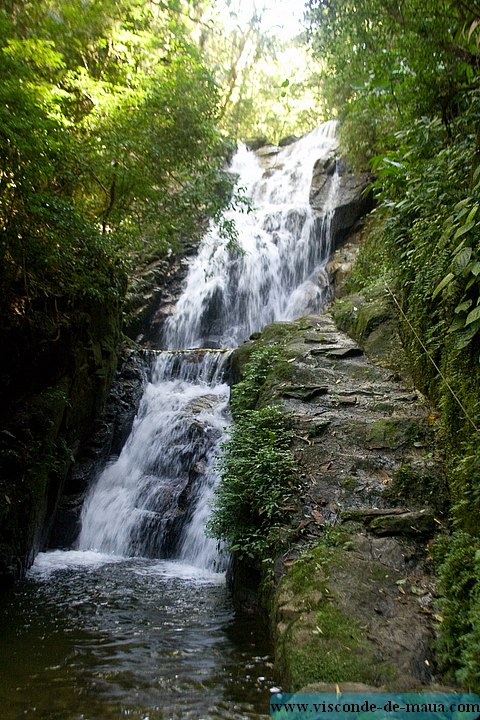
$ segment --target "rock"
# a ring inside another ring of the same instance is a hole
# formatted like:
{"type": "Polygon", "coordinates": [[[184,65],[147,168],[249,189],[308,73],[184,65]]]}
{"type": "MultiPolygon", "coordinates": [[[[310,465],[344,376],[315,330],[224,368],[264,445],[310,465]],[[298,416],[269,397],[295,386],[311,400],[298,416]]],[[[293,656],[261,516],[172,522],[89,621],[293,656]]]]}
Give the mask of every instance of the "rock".
{"type": "Polygon", "coordinates": [[[374,518],[369,525],[369,529],[375,534],[379,536],[403,535],[412,536],[425,536],[429,537],[433,535],[436,529],[435,517],[431,511],[425,509],[419,511],[405,512],[398,514],[381,515],[374,518]]]}
{"type": "MultiPolygon", "coordinates": [[[[424,565],[426,543],[438,525],[433,508],[421,506],[411,487],[437,477],[438,468],[427,455],[432,430],[427,421],[428,412],[414,392],[398,380],[390,370],[371,363],[362,348],[338,330],[329,313],[320,316],[308,316],[292,323],[276,323],[266,327],[261,336],[238,350],[236,380],[241,378],[246,357],[258,343],[272,342],[281,343],[288,361],[289,378],[270,376],[261,396],[273,402],[282,402],[292,418],[294,454],[301,469],[298,492],[292,504],[296,508],[292,527],[284,530],[295,535],[284,553],[275,563],[276,583],[274,629],[276,670],[291,692],[318,680],[342,686],[348,681],[395,691],[429,686],[432,630],[430,615],[423,606],[432,595],[433,582],[424,565]]],[[[381,327],[379,310],[362,318],[370,334],[381,327]]]]}
{"type": "Polygon", "coordinates": [[[328,388],[323,386],[313,386],[297,385],[284,388],[281,394],[285,397],[295,398],[307,402],[319,396],[328,393],[328,388]]]}
{"type": "Polygon", "coordinates": [[[327,350],[326,355],[328,357],[341,359],[345,358],[358,357],[364,354],[362,348],[350,346],[331,350],[327,350]]]}
{"type": "Polygon", "coordinates": [[[325,160],[318,160],[314,167],[310,192],[310,203],[317,214],[320,226],[329,202],[335,168],[339,171],[340,178],[337,193],[336,206],[331,221],[331,230],[334,247],[340,245],[345,239],[357,221],[373,207],[373,202],[371,194],[365,192],[371,180],[370,174],[365,172],[355,174],[350,171],[333,155],[325,160]]]}
{"type": "Polygon", "coordinates": [[[278,155],[280,150],[279,146],[275,145],[267,145],[260,148],[256,151],[256,155],[261,159],[270,157],[274,155],[278,155]]]}
{"type": "Polygon", "coordinates": [[[281,147],[285,147],[290,145],[298,141],[298,137],[294,135],[289,135],[285,137],[284,137],[279,141],[278,146],[281,147]]]}
{"type": "Polygon", "coordinates": [[[436,528],[435,518],[433,512],[428,509],[424,509],[417,511],[411,511],[401,508],[359,508],[346,511],[340,514],[343,521],[359,521],[366,525],[370,531],[379,536],[400,535],[422,535],[431,536],[436,528]]]}
{"type": "Polygon", "coordinates": [[[367,429],[365,440],[367,449],[379,449],[386,448],[397,449],[404,446],[412,445],[424,436],[424,430],[422,423],[419,419],[410,417],[402,418],[383,418],[375,420],[367,429]]]}
{"type": "Polygon", "coordinates": [[[146,356],[141,352],[125,343],[121,349],[119,365],[111,386],[104,411],[94,427],[90,437],[86,438],[79,449],[77,461],[73,466],[66,478],[61,498],[52,521],[48,537],[48,547],[66,549],[72,547],[80,529],[80,516],[85,495],[91,484],[102,470],[108,458],[114,455],[119,454],[130,432],[141,398],[146,377],[146,356]]]}
{"type": "Polygon", "coordinates": [[[258,137],[245,140],[244,143],[250,151],[258,151],[259,149],[271,144],[266,136],[262,136],[258,137]]]}

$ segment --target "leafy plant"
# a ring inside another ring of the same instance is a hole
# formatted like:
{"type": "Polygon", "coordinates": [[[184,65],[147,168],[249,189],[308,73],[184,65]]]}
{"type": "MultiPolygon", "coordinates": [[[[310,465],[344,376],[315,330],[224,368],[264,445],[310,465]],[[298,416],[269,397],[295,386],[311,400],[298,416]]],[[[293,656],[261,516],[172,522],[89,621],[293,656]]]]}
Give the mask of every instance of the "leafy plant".
{"type": "Polygon", "coordinates": [[[290,448],[292,436],[289,419],[280,408],[270,405],[259,407],[260,398],[271,376],[283,355],[281,344],[261,343],[254,347],[242,372],[243,379],[232,388],[231,402],[234,419],[229,438],[224,445],[218,463],[221,479],[216,494],[212,517],[208,525],[210,534],[224,541],[228,551],[235,552],[241,558],[248,558],[258,565],[271,565],[285,540],[285,528],[289,523],[289,507],[298,472],[295,459],[290,448]]]}
{"type": "Polygon", "coordinates": [[[468,533],[457,531],[447,540],[442,541],[436,551],[439,567],[439,589],[442,594],[440,601],[440,608],[442,619],[440,628],[441,634],[438,643],[439,658],[445,671],[452,673],[457,681],[470,690],[478,691],[480,687],[479,642],[480,638],[480,542],[468,533]]]}
{"type": "Polygon", "coordinates": [[[239,417],[243,412],[254,409],[256,406],[268,377],[275,366],[282,357],[282,350],[281,345],[277,343],[271,344],[261,344],[256,346],[252,351],[250,355],[249,360],[244,369],[241,382],[237,383],[232,390],[231,403],[232,412],[235,418],[239,417]]]}
{"type": "Polygon", "coordinates": [[[276,407],[268,406],[258,410],[246,410],[234,424],[229,438],[223,446],[223,452],[218,464],[222,479],[216,494],[213,512],[208,528],[211,535],[224,541],[228,551],[237,553],[240,558],[249,558],[259,564],[272,562],[280,550],[285,535],[281,528],[288,524],[290,498],[296,482],[296,464],[290,448],[291,433],[288,427],[288,418],[276,407]]]}

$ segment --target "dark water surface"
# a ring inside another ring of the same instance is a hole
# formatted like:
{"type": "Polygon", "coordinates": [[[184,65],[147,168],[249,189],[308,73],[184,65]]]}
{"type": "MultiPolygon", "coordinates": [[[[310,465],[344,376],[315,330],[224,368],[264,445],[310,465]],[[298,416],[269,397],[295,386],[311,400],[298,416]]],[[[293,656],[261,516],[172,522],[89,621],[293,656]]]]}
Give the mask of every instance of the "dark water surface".
{"type": "Polygon", "coordinates": [[[265,633],[252,618],[235,616],[223,576],[178,563],[155,560],[113,558],[90,552],[56,552],[41,555],[26,581],[0,601],[0,719],[7,720],[26,718],[46,720],[117,720],[124,717],[154,720],[171,718],[240,719],[268,717],[268,701],[273,683],[265,633]]]}

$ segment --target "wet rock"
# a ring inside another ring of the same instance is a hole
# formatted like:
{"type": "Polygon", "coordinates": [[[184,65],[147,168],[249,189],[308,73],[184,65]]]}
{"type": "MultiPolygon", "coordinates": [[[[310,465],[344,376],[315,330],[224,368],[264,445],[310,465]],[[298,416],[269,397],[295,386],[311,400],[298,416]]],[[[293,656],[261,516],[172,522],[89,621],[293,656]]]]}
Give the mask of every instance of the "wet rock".
{"type": "Polygon", "coordinates": [[[346,511],[341,514],[342,521],[359,521],[366,525],[370,531],[379,536],[401,535],[416,536],[431,536],[436,529],[434,513],[428,509],[412,511],[402,508],[360,508],[346,511]]]}
{"type": "Polygon", "coordinates": [[[262,159],[271,157],[278,154],[280,150],[279,146],[273,145],[267,145],[260,148],[256,151],[257,156],[262,159]]]}
{"type": "Polygon", "coordinates": [[[369,529],[375,534],[381,536],[393,535],[424,536],[429,537],[433,535],[436,529],[435,518],[431,511],[425,509],[420,511],[404,512],[399,514],[379,515],[372,520],[369,525],[369,529]]]}
{"type": "Polygon", "coordinates": [[[300,385],[287,387],[282,391],[283,397],[300,399],[307,402],[321,395],[328,393],[328,388],[324,386],[311,386],[300,385]]]}
{"type": "Polygon", "coordinates": [[[371,194],[365,192],[371,180],[370,173],[353,173],[333,155],[325,160],[318,160],[314,167],[310,195],[310,204],[320,218],[325,214],[325,209],[328,205],[331,194],[333,178],[336,168],[339,174],[339,183],[335,206],[331,222],[331,229],[334,247],[338,246],[343,242],[358,220],[373,208],[373,203],[371,194]]]}
{"type": "Polygon", "coordinates": [[[95,425],[92,434],[85,440],[80,449],[78,459],[71,469],[65,481],[62,497],[58,505],[53,521],[48,540],[48,548],[70,548],[74,544],[80,529],[80,516],[85,495],[91,484],[102,470],[108,458],[119,454],[130,432],[142,395],[147,373],[148,362],[146,356],[134,347],[125,344],[121,350],[119,364],[108,395],[104,412],[95,425]]]}
{"type": "Polygon", "coordinates": [[[266,136],[254,137],[256,138],[247,139],[245,142],[246,147],[252,151],[258,151],[259,149],[271,144],[266,136]]]}
{"type": "Polygon", "coordinates": [[[293,135],[289,135],[287,136],[282,138],[278,143],[279,147],[285,147],[290,145],[294,143],[299,139],[297,136],[293,135]]]}
{"type": "MultiPolygon", "coordinates": [[[[281,401],[292,418],[294,454],[302,470],[302,489],[295,501],[295,551],[277,559],[275,576],[280,584],[276,593],[274,626],[277,668],[290,691],[320,679],[336,683],[355,682],[392,691],[428,687],[431,681],[432,630],[430,615],[423,605],[432,594],[433,582],[424,563],[427,542],[438,526],[436,511],[411,490],[413,485],[431,477],[430,486],[436,486],[439,468],[428,456],[434,432],[427,421],[429,410],[410,386],[403,385],[391,370],[371,363],[358,344],[339,331],[329,314],[310,316],[295,322],[268,325],[260,339],[247,344],[250,349],[258,342],[280,342],[289,360],[289,383],[270,376],[269,387],[263,389],[269,398],[281,401]],[[309,389],[322,388],[314,398],[309,398],[309,389]]],[[[380,327],[371,315],[364,325],[372,331],[380,327]]]]}
{"type": "Polygon", "coordinates": [[[405,354],[402,349],[396,313],[391,298],[382,284],[373,289],[369,298],[357,295],[346,296],[337,301],[332,309],[336,321],[341,329],[355,339],[373,361],[396,368],[397,372],[403,377],[409,377],[408,363],[405,354]]]}

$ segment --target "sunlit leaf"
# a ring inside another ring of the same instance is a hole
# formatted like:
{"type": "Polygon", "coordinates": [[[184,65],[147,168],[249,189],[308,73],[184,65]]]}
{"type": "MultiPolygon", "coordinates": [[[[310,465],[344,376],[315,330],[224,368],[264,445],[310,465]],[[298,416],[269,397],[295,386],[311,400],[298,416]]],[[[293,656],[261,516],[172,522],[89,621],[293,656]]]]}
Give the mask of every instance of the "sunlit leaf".
{"type": "Polygon", "coordinates": [[[432,297],[433,299],[437,297],[440,292],[451,283],[455,276],[451,271],[450,273],[448,273],[436,287],[433,292],[432,297]]]}
{"type": "Polygon", "coordinates": [[[465,323],[466,326],[470,325],[476,321],[480,320],[480,306],[475,308],[468,314],[465,323]]]}

